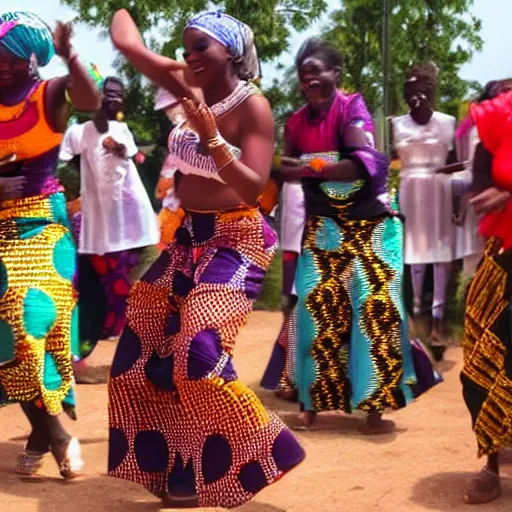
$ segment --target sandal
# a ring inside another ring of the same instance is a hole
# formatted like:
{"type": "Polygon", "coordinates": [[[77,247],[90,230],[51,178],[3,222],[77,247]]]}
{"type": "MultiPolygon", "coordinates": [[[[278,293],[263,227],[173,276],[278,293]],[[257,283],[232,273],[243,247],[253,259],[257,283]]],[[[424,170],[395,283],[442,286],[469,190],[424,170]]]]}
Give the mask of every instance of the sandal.
{"type": "Polygon", "coordinates": [[[481,472],[472,479],[464,497],[465,503],[471,505],[484,504],[489,503],[497,499],[501,496],[501,484],[499,475],[491,471],[486,467],[484,467],[481,472]]]}
{"type": "Polygon", "coordinates": [[[74,479],[80,475],[84,466],[84,463],[81,456],[81,451],[79,442],[76,438],[72,438],[67,442],[59,443],[51,447],[51,451],[57,464],[61,476],[65,479],[74,479]]]}
{"type": "Polygon", "coordinates": [[[31,450],[27,450],[26,447],[18,456],[17,462],[15,468],[15,473],[22,475],[26,477],[37,477],[37,474],[40,469],[42,465],[43,458],[46,453],[31,450]]]}

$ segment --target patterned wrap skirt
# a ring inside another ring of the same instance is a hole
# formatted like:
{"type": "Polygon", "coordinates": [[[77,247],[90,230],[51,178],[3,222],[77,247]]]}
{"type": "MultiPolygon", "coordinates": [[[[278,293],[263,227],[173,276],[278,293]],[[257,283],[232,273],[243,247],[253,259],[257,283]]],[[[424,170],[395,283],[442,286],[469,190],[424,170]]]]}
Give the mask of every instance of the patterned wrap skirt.
{"type": "Polygon", "coordinates": [[[256,395],[238,379],[232,360],[234,344],[239,330],[247,321],[252,305],[262,289],[263,279],[275,252],[276,237],[256,208],[222,213],[188,213],[176,233],[175,241],[167,247],[149,270],[131,290],[126,324],[113,362],[109,387],[109,475],[140,483],[156,495],[198,495],[200,506],[233,508],[242,504],[304,459],[304,452],[292,434],[277,417],[265,410],[256,395]]]}
{"type": "Polygon", "coordinates": [[[297,310],[298,324],[297,381],[300,401],[303,409],[316,411],[337,410],[348,412],[355,410],[382,412],[387,409],[400,409],[414,398],[414,388],[417,382],[407,329],[407,318],[403,300],[402,280],[403,272],[403,223],[397,216],[386,215],[373,219],[351,220],[335,217],[310,216],[307,221],[304,246],[299,259],[296,277],[298,299],[297,310]]]}
{"type": "Polygon", "coordinates": [[[491,239],[486,244],[484,257],[470,286],[467,299],[463,347],[464,363],[461,377],[465,402],[472,416],[473,428],[477,439],[479,456],[487,455],[498,452],[500,448],[512,443],[512,250],[500,252],[500,242],[496,239],[491,239]]]}
{"type": "Polygon", "coordinates": [[[48,196],[34,196],[0,204],[0,404],[34,401],[52,415],[57,415],[64,410],[74,417],[74,405],[72,353],[78,353],[78,312],[73,281],[76,265],[76,250],[69,226],[64,195],[59,192],[48,196]]]}
{"type": "Polygon", "coordinates": [[[260,384],[264,389],[273,390],[292,391],[295,389],[297,378],[296,374],[297,332],[297,308],[295,305],[284,319],[282,327],[274,346],[267,366],[260,384]]]}

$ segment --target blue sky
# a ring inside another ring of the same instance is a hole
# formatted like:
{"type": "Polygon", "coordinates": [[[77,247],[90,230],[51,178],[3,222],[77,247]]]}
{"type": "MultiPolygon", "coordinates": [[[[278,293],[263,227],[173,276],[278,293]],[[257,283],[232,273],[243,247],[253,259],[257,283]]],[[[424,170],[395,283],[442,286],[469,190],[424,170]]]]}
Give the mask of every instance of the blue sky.
{"type": "MultiPolygon", "coordinates": [[[[482,52],[474,55],[472,62],[464,66],[461,73],[464,78],[477,80],[483,83],[491,79],[512,76],[512,62],[508,60],[506,49],[512,47],[512,32],[510,28],[510,21],[512,17],[512,2],[508,0],[474,0],[473,13],[482,19],[483,25],[482,36],[484,40],[484,47],[482,52]]],[[[114,51],[109,40],[101,38],[99,32],[88,27],[76,26],[74,44],[84,62],[91,61],[97,64],[101,73],[105,75],[114,71],[111,66],[115,55],[114,51]]],[[[74,14],[72,10],[61,5],[59,0],[0,0],[0,11],[29,9],[36,12],[52,25],[56,19],[69,20],[73,18],[74,14]]],[[[319,34],[320,22],[313,25],[310,30],[294,36],[291,41],[290,53],[281,60],[289,66],[293,61],[293,55],[307,36],[319,34]]],[[[54,59],[44,71],[44,76],[51,76],[64,73],[65,69],[58,59],[54,59]]],[[[264,67],[264,75],[267,80],[277,75],[276,67],[267,63],[264,67]]],[[[330,5],[334,8],[340,5],[340,0],[329,0],[330,5]]]]}

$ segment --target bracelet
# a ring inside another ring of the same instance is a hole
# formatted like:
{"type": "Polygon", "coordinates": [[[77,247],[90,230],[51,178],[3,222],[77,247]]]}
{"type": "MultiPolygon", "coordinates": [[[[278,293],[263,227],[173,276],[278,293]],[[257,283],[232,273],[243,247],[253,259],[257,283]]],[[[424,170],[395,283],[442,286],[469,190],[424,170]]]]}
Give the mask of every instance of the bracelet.
{"type": "Polygon", "coordinates": [[[227,145],[226,144],[226,142],[221,138],[219,134],[216,134],[214,137],[206,140],[206,147],[209,151],[219,147],[227,145]]]}
{"type": "Polygon", "coordinates": [[[223,169],[228,165],[233,162],[234,156],[229,150],[225,142],[224,144],[219,145],[209,148],[210,154],[215,162],[217,168],[217,172],[219,172],[223,169]]]}
{"type": "Polygon", "coordinates": [[[217,172],[221,172],[221,171],[235,160],[233,156],[230,160],[220,167],[217,167],[217,172]]]}

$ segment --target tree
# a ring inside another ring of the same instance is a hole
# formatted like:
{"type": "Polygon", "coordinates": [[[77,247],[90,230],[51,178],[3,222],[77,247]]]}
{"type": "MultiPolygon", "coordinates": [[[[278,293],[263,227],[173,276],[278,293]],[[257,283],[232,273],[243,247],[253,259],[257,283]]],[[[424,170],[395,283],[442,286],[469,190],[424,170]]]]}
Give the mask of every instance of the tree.
{"type": "MultiPolygon", "coordinates": [[[[313,21],[319,18],[326,8],[326,0],[215,0],[211,2],[207,0],[133,0],[126,2],[115,0],[60,0],[77,11],[79,21],[95,27],[102,27],[106,36],[114,11],[127,6],[142,33],[146,43],[159,52],[174,57],[181,44],[181,35],[187,20],[193,15],[208,8],[222,8],[230,14],[249,24],[253,28],[260,56],[263,61],[274,59],[287,50],[292,29],[303,30],[313,21]]],[[[152,105],[153,89],[122,60],[118,59],[117,68],[128,84],[127,104],[127,118],[137,138],[147,141],[158,136],[152,105]]]]}
{"type": "MultiPolygon", "coordinates": [[[[456,115],[459,103],[479,85],[463,80],[458,74],[461,66],[470,61],[474,51],[482,50],[482,40],[480,36],[481,21],[469,13],[474,0],[391,0],[390,29],[391,62],[390,111],[396,114],[405,110],[402,98],[402,86],[406,70],[413,64],[433,61],[439,69],[438,103],[441,109],[456,115]]],[[[344,0],[343,7],[333,13],[331,22],[324,32],[324,37],[333,43],[343,52],[345,60],[344,87],[363,92],[372,112],[382,104],[382,56],[383,52],[382,29],[383,14],[381,0],[344,0]]]]}

